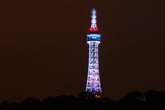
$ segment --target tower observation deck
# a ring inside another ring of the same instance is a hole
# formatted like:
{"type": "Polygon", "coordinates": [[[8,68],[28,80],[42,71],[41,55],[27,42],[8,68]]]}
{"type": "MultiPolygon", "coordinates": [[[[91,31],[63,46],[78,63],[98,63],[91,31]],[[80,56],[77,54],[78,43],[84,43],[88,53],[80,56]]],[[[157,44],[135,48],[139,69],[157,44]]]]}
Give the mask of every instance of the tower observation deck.
{"type": "Polygon", "coordinates": [[[89,50],[88,67],[88,73],[87,77],[86,90],[87,92],[91,92],[93,94],[101,94],[102,92],[100,80],[99,69],[99,45],[101,41],[101,34],[100,36],[99,31],[97,27],[97,16],[96,14],[97,12],[95,8],[94,7],[91,11],[91,28],[90,26],[89,31],[87,35],[87,42],[89,46],[89,50]]]}

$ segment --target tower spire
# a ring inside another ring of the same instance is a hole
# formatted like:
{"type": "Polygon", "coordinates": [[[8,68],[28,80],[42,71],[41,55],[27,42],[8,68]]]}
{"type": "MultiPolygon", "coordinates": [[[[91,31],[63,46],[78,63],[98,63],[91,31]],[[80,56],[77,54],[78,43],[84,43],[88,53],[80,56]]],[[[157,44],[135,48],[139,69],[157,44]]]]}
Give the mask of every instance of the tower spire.
{"type": "Polygon", "coordinates": [[[89,30],[90,33],[93,33],[98,32],[97,23],[97,11],[94,7],[91,11],[91,26],[89,30]]]}

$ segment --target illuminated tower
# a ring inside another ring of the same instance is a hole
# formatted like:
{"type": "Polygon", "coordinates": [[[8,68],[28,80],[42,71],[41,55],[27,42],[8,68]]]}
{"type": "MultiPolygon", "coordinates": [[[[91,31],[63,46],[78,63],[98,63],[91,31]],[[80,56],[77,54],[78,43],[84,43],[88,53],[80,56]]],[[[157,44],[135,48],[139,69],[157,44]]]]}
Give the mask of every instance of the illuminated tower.
{"type": "Polygon", "coordinates": [[[93,94],[101,94],[102,92],[100,80],[99,71],[99,45],[101,40],[101,36],[98,31],[97,24],[97,19],[96,21],[97,16],[96,14],[96,10],[95,8],[91,10],[91,26],[89,30],[89,33],[87,35],[87,42],[89,45],[89,51],[88,68],[88,73],[86,86],[86,90],[87,92],[91,92],[93,94]]]}

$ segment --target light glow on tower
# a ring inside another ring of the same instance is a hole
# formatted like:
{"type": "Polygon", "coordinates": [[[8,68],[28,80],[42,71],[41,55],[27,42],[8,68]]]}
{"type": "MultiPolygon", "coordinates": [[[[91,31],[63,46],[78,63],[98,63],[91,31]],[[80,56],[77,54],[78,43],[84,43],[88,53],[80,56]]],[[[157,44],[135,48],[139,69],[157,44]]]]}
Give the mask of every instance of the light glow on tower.
{"type": "Polygon", "coordinates": [[[97,14],[96,16],[97,12],[95,8],[94,7],[91,11],[91,26],[89,30],[89,32],[93,33],[98,32],[97,23],[97,14]]]}
{"type": "Polygon", "coordinates": [[[89,33],[87,35],[87,42],[89,45],[89,51],[88,68],[88,73],[86,87],[86,91],[88,92],[92,92],[90,93],[96,94],[96,96],[99,96],[97,95],[103,93],[102,92],[100,80],[99,71],[99,45],[101,41],[101,36],[98,32],[97,23],[96,17],[97,18],[96,12],[97,12],[95,8],[94,7],[91,11],[91,26],[89,30],[89,33]]]}

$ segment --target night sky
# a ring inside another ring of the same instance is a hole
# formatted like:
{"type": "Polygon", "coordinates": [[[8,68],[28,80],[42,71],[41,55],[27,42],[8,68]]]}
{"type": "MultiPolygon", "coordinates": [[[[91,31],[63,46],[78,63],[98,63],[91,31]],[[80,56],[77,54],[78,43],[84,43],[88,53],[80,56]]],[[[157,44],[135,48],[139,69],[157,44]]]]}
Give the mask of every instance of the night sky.
{"type": "Polygon", "coordinates": [[[165,13],[165,9],[163,0],[51,0],[1,0],[0,3],[0,100],[21,100],[27,97],[31,97],[44,98],[48,96],[56,96],[65,94],[69,95],[71,94],[76,95],[85,89],[87,73],[88,55],[88,45],[86,42],[86,35],[90,26],[90,11],[94,6],[98,12],[98,25],[100,32],[102,35],[102,41],[100,45],[100,70],[101,82],[104,96],[106,96],[116,100],[120,98],[130,91],[137,90],[144,92],[150,89],[154,89],[159,91],[165,89],[165,13]]]}

